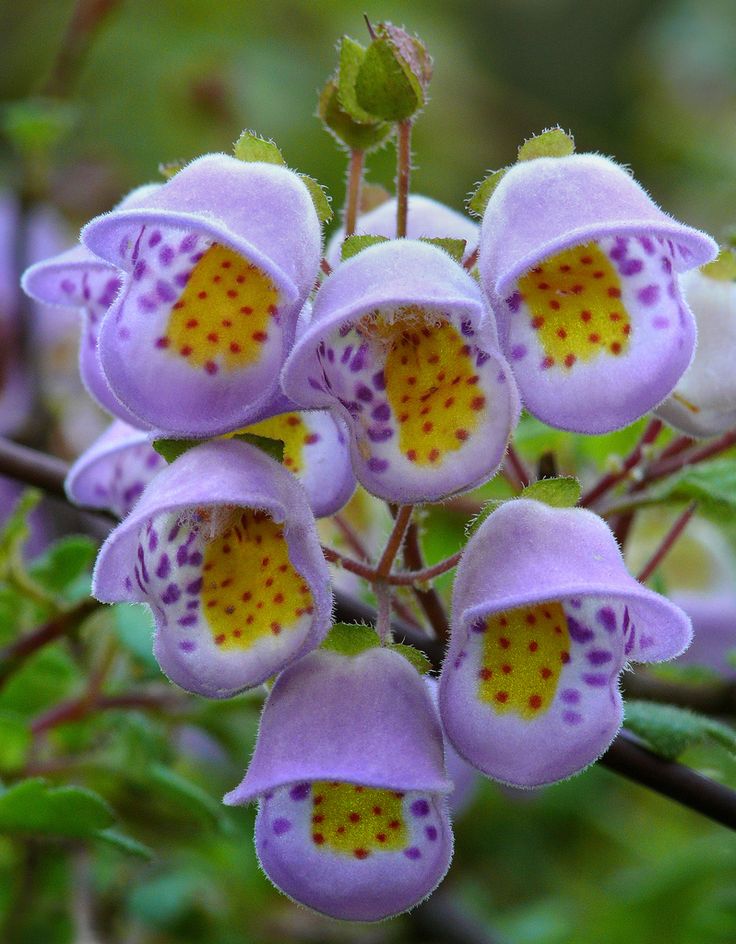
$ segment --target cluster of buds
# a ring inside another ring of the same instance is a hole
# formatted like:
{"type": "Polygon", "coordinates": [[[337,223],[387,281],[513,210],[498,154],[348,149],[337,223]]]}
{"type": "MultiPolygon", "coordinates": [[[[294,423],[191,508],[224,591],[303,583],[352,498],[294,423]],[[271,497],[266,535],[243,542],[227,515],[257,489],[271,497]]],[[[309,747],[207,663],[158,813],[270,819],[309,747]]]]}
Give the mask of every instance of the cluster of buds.
{"type": "MultiPolygon", "coordinates": [[[[140,188],[83,229],[81,247],[30,268],[23,283],[33,297],[84,311],[80,367],[90,394],[116,418],[109,432],[75,464],[67,484],[73,500],[123,517],[99,553],[92,590],[99,601],[147,603],[155,616],[154,654],[174,683],[207,698],[225,698],[275,679],[263,711],[256,749],[243,782],[224,799],[229,805],[259,801],[255,843],[265,872],[289,896],[333,917],[375,921],[409,908],[430,893],[448,869],[452,848],[445,756],[508,784],[530,788],[568,777],[599,758],[622,725],[619,676],[628,662],[672,659],[689,644],[691,624],[682,610],[630,577],[608,525],[590,511],[522,498],[501,504],[474,533],[460,558],[454,586],[451,635],[437,696],[403,648],[361,626],[332,628],[331,578],[314,520],[338,512],[359,486],[395,506],[441,501],[489,481],[499,469],[522,406],[552,427],[587,433],[618,430],[667,401],[663,416],[687,399],[715,422],[725,409],[689,391],[709,386],[693,363],[696,323],[682,293],[679,275],[714,258],[713,240],[662,213],[624,168],[598,155],[573,153],[569,137],[556,133],[526,142],[515,166],[486,180],[474,198],[482,224],[407,191],[335,233],[324,258],[314,191],[267,142],[245,135],[233,156],[209,153],[178,170],[166,183],[140,188]],[[168,465],[152,443],[176,440],[168,465]]],[[[340,73],[322,93],[321,115],[354,156],[382,143],[397,122],[402,136],[422,103],[431,67],[420,43],[385,26],[367,49],[343,42],[340,73]]],[[[390,571],[377,568],[375,585],[385,592],[390,571]]]]}

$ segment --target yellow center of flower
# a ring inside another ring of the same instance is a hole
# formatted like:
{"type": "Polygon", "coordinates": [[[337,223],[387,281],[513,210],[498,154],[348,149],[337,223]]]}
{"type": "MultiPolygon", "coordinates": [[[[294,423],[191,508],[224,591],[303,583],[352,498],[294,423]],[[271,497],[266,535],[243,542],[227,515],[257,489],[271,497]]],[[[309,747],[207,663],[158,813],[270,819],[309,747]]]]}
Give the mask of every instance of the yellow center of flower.
{"type": "Polygon", "coordinates": [[[318,436],[309,430],[299,413],[286,413],[262,421],[244,428],[241,432],[284,441],[284,457],[283,464],[293,473],[297,474],[303,470],[303,450],[305,445],[309,445],[317,441],[318,436]]]}
{"type": "Polygon", "coordinates": [[[407,307],[398,309],[396,320],[389,322],[379,316],[361,332],[386,343],[388,348],[385,362],[386,394],[399,428],[399,448],[406,458],[420,466],[440,465],[446,455],[458,451],[479,426],[487,409],[487,397],[479,387],[480,378],[475,367],[472,349],[454,325],[443,320],[433,325],[427,323],[427,314],[418,308],[407,307]]]}
{"type": "Polygon", "coordinates": [[[408,833],[403,817],[402,809],[403,793],[338,782],[314,782],[312,788],[312,841],[319,846],[328,846],[333,850],[363,859],[375,850],[396,851],[406,847],[408,833]]]}
{"type": "Polygon", "coordinates": [[[165,335],[156,342],[159,346],[214,375],[220,368],[230,371],[246,367],[260,359],[262,346],[268,339],[272,319],[277,310],[278,291],[268,276],[237,253],[219,244],[213,244],[204,254],[191,273],[185,289],[172,307],[165,335]]]}
{"type": "Polygon", "coordinates": [[[563,665],[570,661],[570,641],[567,620],[562,606],[555,601],[534,606],[517,608],[488,617],[485,622],[478,690],[479,697],[500,713],[515,712],[527,720],[547,711],[554,698],[563,665]]]}
{"type": "Polygon", "coordinates": [[[203,611],[215,643],[225,649],[246,649],[261,637],[275,636],[294,628],[302,618],[313,612],[312,598],[309,588],[291,563],[282,528],[263,512],[245,510],[217,537],[207,543],[203,560],[203,584],[201,592],[203,611]]]}
{"type": "Polygon", "coordinates": [[[518,281],[518,288],[529,310],[532,326],[538,333],[541,346],[546,356],[542,366],[548,367],[559,366],[570,370],[577,361],[588,361],[601,354],[619,356],[627,350],[632,327],[629,315],[622,302],[620,279],[606,254],[602,252],[596,243],[587,243],[552,256],[533,268],[518,281]]]}

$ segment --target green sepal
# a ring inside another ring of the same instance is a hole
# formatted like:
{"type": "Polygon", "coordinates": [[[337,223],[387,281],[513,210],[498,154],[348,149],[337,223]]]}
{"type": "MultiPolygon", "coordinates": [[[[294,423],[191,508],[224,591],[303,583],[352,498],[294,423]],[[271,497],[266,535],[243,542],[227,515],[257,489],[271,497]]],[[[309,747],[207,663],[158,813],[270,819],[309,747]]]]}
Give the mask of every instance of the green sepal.
{"type": "Polygon", "coordinates": [[[683,708],[650,702],[633,700],[626,702],[625,713],[625,727],[647,742],[656,753],[669,760],[675,760],[690,746],[709,741],[714,742],[724,747],[732,753],[736,753],[736,732],[726,725],[712,719],[683,708]]]}
{"type": "Polygon", "coordinates": [[[719,253],[716,259],[702,266],[700,270],[703,274],[710,278],[720,281],[736,281],[736,249],[728,248],[722,248],[719,253]]]}
{"type": "Polygon", "coordinates": [[[333,217],[333,212],[330,204],[331,198],[324,187],[314,178],[305,174],[299,174],[300,178],[307,188],[309,192],[315,208],[318,218],[321,223],[329,223],[333,217]]]}
{"type": "Polygon", "coordinates": [[[413,116],[424,105],[424,94],[421,84],[409,65],[403,58],[389,39],[379,38],[371,43],[359,68],[355,83],[355,93],[358,105],[376,119],[394,122],[403,121],[413,116]]]}
{"type": "Polygon", "coordinates": [[[419,241],[427,243],[436,246],[448,254],[458,263],[462,263],[467,245],[466,239],[458,239],[442,237],[420,237],[419,241]]]}
{"type": "Polygon", "coordinates": [[[482,218],[485,212],[486,208],[491,196],[500,182],[510,168],[505,167],[488,174],[478,185],[466,202],[466,206],[470,214],[478,218],[482,218]]]}
{"type": "Polygon", "coordinates": [[[246,128],[241,134],[233,146],[233,152],[235,157],[245,162],[262,162],[285,166],[286,163],[280,150],[273,140],[265,138],[246,128]]]}
{"type": "Polygon", "coordinates": [[[521,162],[542,157],[565,157],[574,154],[575,150],[574,138],[559,127],[555,127],[545,130],[537,135],[525,140],[518,150],[517,160],[521,162]]]}
{"type": "Polygon", "coordinates": [[[399,57],[404,61],[422,88],[424,98],[426,99],[426,91],[432,78],[434,65],[433,61],[424,44],[418,37],[409,33],[401,27],[397,27],[390,23],[380,23],[377,29],[377,35],[390,41],[399,57]]]}
{"type": "Polygon", "coordinates": [[[513,501],[520,498],[536,500],[552,507],[562,508],[573,507],[578,503],[581,493],[581,484],[576,478],[564,476],[547,479],[542,479],[527,486],[516,496],[510,499],[494,499],[485,503],[478,514],[467,523],[465,532],[468,537],[472,536],[489,516],[499,507],[509,501],[513,501]]]}
{"type": "Polygon", "coordinates": [[[339,45],[339,66],[336,81],[336,88],[338,104],[344,114],[356,124],[373,125],[377,122],[376,115],[372,114],[360,106],[356,94],[356,83],[358,75],[366,55],[366,48],[348,36],[343,36],[339,45]]]}
{"type": "Polygon", "coordinates": [[[432,663],[424,652],[408,644],[402,643],[393,643],[386,647],[404,657],[421,675],[428,673],[432,668],[432,663]]]}
{"type": "Polygon", "coordinates": [[[351,235],[344,240],[341,247],[341,261],[346,261],[371,246],[389,241],[388,237],[368,234],[362,235],[351,235]]]}
{"type": "Polygon", "coordinates": [[[360,624],[335,623],[321,644],[321,648],[336,652],[342,655],[353,656],[372,648],[380,646],[380,638],[372,627],[360,624]]]}
{"type": "MultiPolygon", "coordinates": [[[[169,463],[173,462],[186,452],[193,448],[204,443],[214,441],[203,439],[157,439],[152,442],[153,448],[169,463]]],[[[227,438],[244,442],[257,448],[279,462],[283,462],[284,446],[283,441],[248,433],[237,433],[227,438]]]]}
{"type": "Polygon", "coordinates": [[[170,180],[178,173],[179,173],[188,162],[183,159],[178,159],[165,162],[160,162],[158,165],[158,171],[166,180],[170,180]]]}
{"type": "Polygon", "coordinates": [[[386,122],[361,123],[357,121],[341,106],[337,82],[335,78],[328,80],[319,97],[317,114],[326,130],[342,145],[353,151],[370,152],[385,143],[393,130],[393,126],[386,122]]]}

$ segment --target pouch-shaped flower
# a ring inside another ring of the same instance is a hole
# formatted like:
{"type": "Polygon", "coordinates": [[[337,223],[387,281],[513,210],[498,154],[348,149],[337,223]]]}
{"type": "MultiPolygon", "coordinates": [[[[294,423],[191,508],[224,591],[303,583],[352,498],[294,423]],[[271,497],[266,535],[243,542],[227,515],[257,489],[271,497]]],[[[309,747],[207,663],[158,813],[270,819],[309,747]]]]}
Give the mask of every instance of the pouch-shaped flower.
{"type": "MultiPolygon", "coordinates": [[[[430,238],[466,239],[468,253],[473,250],[478,241],[479,225],[466,216],[431,198],[418,194],[410,194],[408,201],[407,224],[407,237],[411,239],[430,238]]],[[[392,198],[374,209],[359,216],[356,225],[356,235],[374,235],[396,238],[397,208],[397,199],[392,198]]],[[[344,228],[340,227],[331,237],[325,253],[328,262],[334,267],[339,264],[341,257],[341,245],[344,239],[344,228]]]]}
{"type": "Polygon", "coordinates": [[[332,917],[364,921],[380,920],[408,909],[428,895],[445,875],[452,854],[452,834],[444,796],[453,789],[444,772],[442,732],[429,694],[418,672],[399,654],[377,646],[352,657],[323,649],[308,655],[279,676],[265,706],[253,757],[243,782],[223,799],[231,805],[260,801],[255,831],[256,848],[261,865],[274,884],[290,897],[332,917]]]}
{"type": "Polygon", "coordinates": [[[736,677],[736,665],[733,658],[736,653],[736,595],[732,592],[711,593],[677,592],[672,594],[673,601],[685,611],[692,621],[693,627],[693,643],[678,660],[678,664],[702,666],[731,678],[736,677]]]}
{"type": "Polygon", "coordinates": [[[88,507],[106,509],[121,518],[127,514],[155,475],[166,466],[166,462],[152,446],[147,433],[132,427],[120,420],[116,420],[73,464],[65,480],[65,490],[70,500],[76,504],[88,507]]]}
{"type": "Polygon", "coordinates": [[[121,209],[94,219],[83,229],[82,240],[94,253],[124,271],[122,291],[102,323],[99,342],[101,364],[112,391],[141,421],[175,436],[210,436],[245,426],[275,393],[283,360],[292,343],[299,313],[317,275],[321,248],[320,226],[307,188],[295,173],[274,164],[246,163],[222,154],[209,154],[191,162],[136,209],[121,209]]]}
{"type": "Polygon", "coordinates": [[[555,508],[527,499],[508,501],[491,514],[470,540],[457,570],[453,599],[451,640],[440,683],[440,708],[446,734],[462,757],[492,778],[518,786],[538,786],[568,777],[596,760],[610,744],[622,724],[622,702],[618,687],[619,676],[628,661],[654,662],[673,658],[683,651],[691,639],[690,621],[680,608],[640,584],[628,573],[613,535],[601,518],[581,508],[555,508]]]}
{"type": "Polygon", "coordinates": [[[496,311],[501,347],[511,363],[526,409],[551,426],[584,433],[602,433],[625,426],[658,405],[672,390],[690,362],[695,344],[695,322],[681,295],[676,274],[711,260],[717,247],[709,237],[666,216],[623,168],[599,155],[583,154],[522,161],[507,171],[488,201],[481,231],[479,265],[482,282],[496,311]]]}
{"type": "MultiPolygon", "coordinates": [[[[131,413],[112,393],[102,371],[98,354],[98,334],[103,317],[117,296],[121,286],[121,273],[116,266],[96,256],[84,246],[79,245],[32,265],[24,273],[21,282],[24,291],[35,300],[53,306],[78,309],[82,315],[82,328],[79,351],[79,366],[81,378],[88,392],[106,411],[136,427],[147,427],[145,423],[131,413]]],[[[130,209],[140,205],[158,189],[160,185],[146,185],[136,189],[120,202],[116,210],[130,209]]]]}
{"type": "Polygon", "coordinates": [[[328,573],[304,490],[285,468],[253,446],[233,440],[217,440],[191,448],[155,477],[124,521],[110,535],[100,551],[93,577],[93,595],[103,602],[142,602],[151,605],[156,625],[154,652],[163,671],[182,688],[210,697],[223,698],[259,684],[320,643],[330,625],[332,598],[328,573]]]}
{"type": "Polygon", "coordinates": [[[736,263],[726,279],[720,261],[681,276],[680,283],[686,300],[694,314],[698,329],[698,345],[692,362],[672,394],[657,410],[658,415],[668,423],[689,436],[706,437],[720,434],[736,426],[736,325],[736,263]]]}
{"type": "Polygon", "coordinates": [[[283,370],[282,385],[288,397],[306,407],[328,409],[346,421],[350,432],[352,462],[357,479],[372,495],[402,503],[437,500],[487,481],[497,469],[519,412],[518,396],[510,369],[496,348],[495,328],[476,282],[440,248],[416,241],[402,239],[371,246],[339,266],[321,287],[314,304],[312,320],[294,348],[283,370]]]}

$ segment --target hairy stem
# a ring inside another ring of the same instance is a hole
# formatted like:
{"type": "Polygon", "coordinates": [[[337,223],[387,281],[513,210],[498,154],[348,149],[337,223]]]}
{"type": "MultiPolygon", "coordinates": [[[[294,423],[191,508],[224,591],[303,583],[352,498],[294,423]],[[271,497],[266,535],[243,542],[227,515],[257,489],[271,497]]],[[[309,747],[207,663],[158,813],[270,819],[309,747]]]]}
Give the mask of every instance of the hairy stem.
{"type": "Polygon", "coordinates": [[[396,232],[397,238],[405,238],[407,233],[408,211],[408,201],[410,186],[411,162],[411,140],[412,122],[410,118],[398,123],[397,168],[397,209],[396,232]]]}
{"type": "Polygon", "coordinates": [[[344,224],[344,235],[346,239],[355,233],[356,226],[359,210],[365,158],[365,152],[361,150],[352,150],[349,163],[347,199],[344,224]]]}

